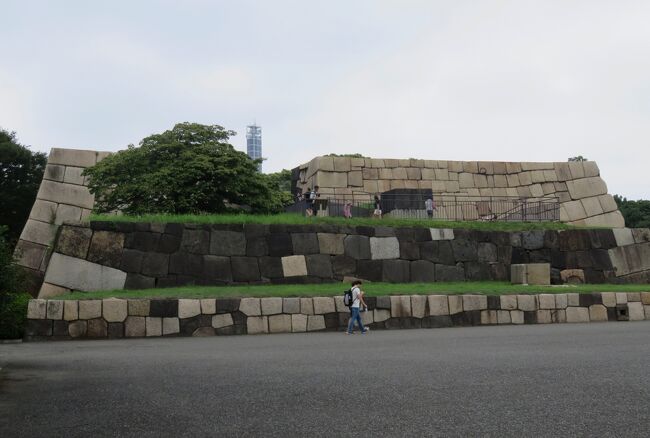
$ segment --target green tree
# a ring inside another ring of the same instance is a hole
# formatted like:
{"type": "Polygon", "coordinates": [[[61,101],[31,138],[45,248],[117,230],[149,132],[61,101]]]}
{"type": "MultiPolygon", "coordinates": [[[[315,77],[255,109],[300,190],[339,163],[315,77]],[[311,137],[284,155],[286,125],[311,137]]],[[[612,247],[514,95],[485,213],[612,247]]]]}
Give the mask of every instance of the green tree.
{"type": "Polygon", "coordinates": [[[140,148],[130,144],[127,149],[111,155],[92,167],[85,170],[85,175],[89,176],[89,189],[96,197],[95,210],[100,213],[119,211],[133,215],[152,213],[186,214],[207,212],[212,213],[227,212],[237,206],[245,206],[253,212],[264,213],[279,211],[282,207],[276,188],[271,187],[268,178],[257,170],[260,160],[252,160],[244,153],[236,150],[227,140],[236,133],[217,125],[204,125],[193,123],[179,123],[170,130],[144,138],[140,143],[140,148]]]}
{"type": "Polygon", "coordinates": [[[576,162],[587,161],[589,160],[581,155],[577,156],[568,158],[568,161],[571,162],[576,162]]]}
{"type": "Polygon", "coordinates": [[[625,220],[626,226],[632,228],[650,228],[650,200],[636,200],[638,201],[629,200],[619,195],[614,195],[614,198],[625,220]]]}
{"type": "Polygon", "coordinates": [[[0,201],[2,206],[0,210],[0,224],[8,227],[7,239],[11,244],[17,240],[28,217],[40,185],[43,175],[47,160],[46,154],[38,152],[32,152],[28,147],[18,143],[15,133],[0,129],[0,201]]]}

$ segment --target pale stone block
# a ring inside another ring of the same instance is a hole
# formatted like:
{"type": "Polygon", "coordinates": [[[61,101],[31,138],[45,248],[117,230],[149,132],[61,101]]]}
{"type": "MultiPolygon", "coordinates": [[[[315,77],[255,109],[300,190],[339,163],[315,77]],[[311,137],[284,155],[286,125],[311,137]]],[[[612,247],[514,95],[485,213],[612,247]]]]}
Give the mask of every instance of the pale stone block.
{"type": "Polygon", "coordinates": [[[564,211],[566,215],[566,218],[561,217],[561,220],[566,221],[577,221],[585,218],[587,215],[582,204],[579,200],[577,201],[571,201],[562,203],[561,207],[564,211]]]}
{"type": "Polygon", "coordinates": [[[495,310],[484,310],[482,311],[481,312],[481,324],[484,325],[488,325],[497,324],[498,322],[497,311],[495,310]]]}
{"type": "Polygon", "coordinates": [[[29,218],[39,221],[49,223],[53,223],[56,215],[57,204],[52,202],[41,200],[36,200],[33,205],[30,214],[29,218]]]}
{"type": "Polygon", "coordinates": [[[128,304],[127,300],[112,298],[102,300],[103,318],[108,322],[123,322],[128,315],[128,304]]]}
{"type": "Polygon", "coordinates": [[[627,299],[627,293],[623,292],[619,293],[615,293],[616,299],[616,304],[625,304],[628,302],[627,299]]]}
{"type": "Polygon", "coordinates": [[[565,294],[556,294],[555,297],[555,305],[557,309],[565,309],[568,305],[568,296],[565,294]]]}
{"type": "Polygon", "coordinates": [[[538,296],[539,304],[539,308],[542,309],[555,309],[555,295],[551,294],[541,294],[538,296]]]}
{"type": "MultiPolygon", "coordinates": [[[[283,298],[283,305],[282,309],[283,313],[290,314],[295,314],[300,313],[300,298],[283,298]]],[[[334,297],[336,298],[340,298],[342,303],[342,297],[334,297]]],[[[338,307],[338,302],[337,305],[338,307]]]]}
{"type": "Polygon", "coordinates": [[[616,294],[611,292],[605,292],[601,293],[601,294],[603,306],[604,305],[607,307],[616,307],[617,302],[616,301],[616,294]]]}
{"type": "Polygon", "coordinates": [[[536,299],[535,295],[518,295],[517,298],[518,305],[518,309],[524,311],[533,311],[537,310],[537,306],[536,299]]]}
{"type": "Polygon", "coordinates": [[[79,319],[78,306],[78,300],[66,300],[62,302],[64,303],[63,319],[67,321],[73,321],[79,319]]]}
{"type": "Polygon", "coordinates": [[[557,309],[559,310],[555,310],[551,311],[551,318],[553,323],[566,323],[566,310],[564,309],[557,309]]]}
{"type": "Polygon", "coordinates": [[[519,310],[511,310],[510,313],[511,323],[514,324],[523,324],[524,322],[524,312],[519,310]]]}
{"type": "Polygon", "coordinates": [[[55,238],[58,227],[52,224],[30,219],[28,219],[19,238],[22,240],[47,246],[51,246],[55,238]]]}
{"type": "Polygon", "coordinates": [[[631,228],[616,228],[611,231],[613,231],[617,246],[621,247],[622,246],[631,245],[635,243],[632,232],[631,228]]]}
{"type": "MultiPolygon", "coordinates": [[[[426,310],[426,305],[427,297],[423,295],[411,295],[411,313],[413,317],[418,318],[424,318],[426,310]]],[[[369,312],[364,312],[367,313],[369,312]]]]}
{"type": "Polygon", "coordinates": [[[46,282],[76,290],[85,291],[108,290],[123,289],[126,279],[126,273],[120,270],[57,253],[53,253],[45,277],[46,282]]]}
{"type": "Polygon", "coordinates": [[[48,300],[47,303],[46,319],[59,320],[63,319],[63,302],[59,300],[48,300]]]}
{"type": "Polygon", "coordinates": [[[240,302],[239,309],[243,313],[247,316],[257,316],[261,315],[261,306],[259,298],[242,298],[240,302]]]}
{"type": "Polygon", "coordinates": [[[589,320],[593,322],[594,321],[598,321],[605,322],[608,320],[607,309],[604,305],[600,304],[597,304],[589,306],[589,320]]]}
{"type": "Polygon", "coordinates": [[[526,272],[527,284],[532,285],[550,285],[550,263],[531,263],[526,265],[526,272]]]}
{"type": "Polygon", "coordinates": [[[304,314],[305,315],[313,315],[314,313],[313,299],[311,298],[300,298],[300,313],[304,314]]]}
{"type": "Polygon", "coordinates": [[[333,297],[313,297],[314,314],[321,314],[332,313],[336,311],[335,304],[333,297]]]}
{"type": "Polygon", "coordinates": [[[125,337],[142,337],[146,336],[146,326],[145,317],[139,316],[130,316],[125,320],[124,327],[125,333],[125,337]]]}
{"type": "Polygon", "coordinates": [[[595,161],[583,161],[582,163],[585,177],[592,177],[599,176],[599,169],[595,161]]]}
{"type": "Polygon", "coordinates": [[[552,321],[551,310],[540,309],[542,310],[537,310],[536,314],[537,316],[537,323],[540,324],[547,324],[552,323],[552,321]]]}
{"type": "Polygon", "coordinates": [[[58,165],[52,164],[48,164],[45,169],[43,179],[52,181],[63,182],[64,177],[65,173],[65,166],[58,165]]]}
{"type": "Polygon", "coordinates": [[[283,273],[285,277],[301,276],[306,276],[307,274],[306,260],[304,255],[295,255],[291,256],[286,256],[281,258],[282,265],[283,269],[283,273]]]}
{"type": "Polygon", "coordinates": [[[539,184],[534,184],[530,186],[531,195],[536,198],[539,198],[544,196],[544,192],[541,185],[539,184]]]}
{"type": "Polygon", "coordinates": [[[81,220],[83,209],[80,207],[72,206],[64,204],[59,204],[56,212],[56,216],[54,222],[56,225],[60,225],[66,222],[77,222],[81,220]]]}
{"type": "Polygon", "coordinates": [[[511,320],[510,311],[504,310],[498,310],[497,313],[497,323],[500,324],[511,324],[511,320]]]}
{"type": "Polygon", "coordinates": [[[212,317],[212,324],[211,322],[212,327],[216,329],[230,326],[234,324],[232,316],[229,312],[224,314],[217,314],[212,317]]]}
{"type": "Polygon", "coordinates": [[[435,169],[423,168],[421,169],[420,170],[421,174],[421,178],[419,179],[426,180],[432,180],[436,179],[435,173],[435,169]]]}
{"type": "Polygon", "coordinates": [[[375,309],[374,312],[374,321],[377,322],[382,322],[390,318],[391,314],[390,310],[384,309],[375,309]]]}
{"type": "Polygon", "coordinates": [[[84,337],[87,332],[87,321],[72,321],[68,327],[68,331],[69,335],[73,338],[77,338],[84,337]]]}
{"type": "Polygon", "coordinates": [[[351,162],[350,157],[333,157],[333,161],[334,169],[335,171],[348,172],[351,170],[351,162]]]}
{"type": "MultiPolygon", "coordinates": [[[[196,299],[178,299],[178,318],[189,318],[201,314],[201,305],[200,300],[196,299]]],[[[216,301],[215,303],[215,314],[216,312],[216,301]]]]}
{"type": "Polygon", "coordinates": [[[602,214],[603,212],[599,199],[599,197],[592,197],[588,198],[581,199],[582,204],[587,216],[594,216],[602,214]]]}
{"type": "Polygon", "coordinates": [[[650,305],[644,305],[645,318],[646,320],[650,320],[650,305]]]}
{"type": "Polygon", "coordinates": [[[48,157],[48,164],[55,164],[67,166],[75,166],[84,168],[94,166],[96,163],[98,152],[96,151],[58,148],[52,148],[48,157]]]}
{"type": "Polygon", "coordinates": [[[394,168],[393,171],[393,179],[400,180],[406,180],[408,179],[408,175],[405,168],[394,168]]]}
{"type": "Polygon", "coordinates": [[[39,291],[38,298],[47,298],[59,296],[67,294],[71,292],[70,289],[62,287],[48,283],[43,283],[39,291]]]}
{"type": "Polygon", "coordinates": [[[411,301],[408,295],[402,296],[390,296],[391,304],[391,317],[408,317],[412,316],[411,309],[411,301]]]}
{"type": "Polygon", "coordinates": [[[641,302],[628,302],[629,321],[639,321],[645,319],[644,307],[641,302]]]}
{"type": "Polygon", "coordinates": [[[453,240],[454,238],[454,233],[453,229],[445,228],[430,228],[430,232],[432,240],[453,240]]]}
{"type": "Polygon", "coordinates": [[[180,332],[179,318],[175,317],[166,317],[162,319],[162,334],[167,335],[176,334],[180,332]]]}
{"type": "Polygon", "coordinates": [[[73,184],[80,185],[84,185],[84,178],[82,175],[84,168],[77,167],[71,166],[67,166],[65,169],[64,178],[63,182],[73,184]]]}
{"type": "Polygon", "coordinates": [[[432,317],[433,316],[449,315],[449,309],[448,300],[446,295],[428,295],[429,313],[432,317]]]}
{"type": "Polygon", "coordinates": [[[268,316],[249,316],[247,319],[247,334],[256,334],[267,333],[269,332],[268,327],[268,316]]]}
{"type": "Polygon", "coordinates": [[[278,314],[282,313],[282,297],[273,297],[269,298],[260,298],[261,305],[262,315],[269,315],[278,314]]]}
{"type": "Polygon", "coordinates": [[[216,313],[216,299],[201,299],[200,302],[201,314],[211,315],[216,313]]]}
{"type": "Polygon", "coordinates": [[[339,188],[344,188],[348,187],[347,173],[343,172],[330,172],[318,171],[316,174],[316,180],[318,184],[324,187],[339,188]]]}
{"type": "MultiPolygon", "coordinates": [[[[349,308],[344,304],[343,300],[343,296],[339,295],[334,297],[335,305],[336,312],[339,312],[344,313],[349,311],[349,308]]],[[[291,313],[286,311],[285,309],[285,313],[291,313]]]]}
{"type": "Polygon", "coordinates": [[[511,267],[511,284],[526,284],[527,279],[526,270],[527,265],[523,264],[511,264],[510,269],[511,267]]]}
{"type": "Polygon", "coordinates": [[[618,207],[612,195],[606,194],[607,195],[602,195],[598,197],[603,212],[610,212],[618,210],[618,207]]]}
{"type": "Polygon", "coordinates": [[[481,295],[462,295],[463,303],[463,307],[464,311],[480,310],[487,309],[487,296],[481,295]]]}
{"type": "Polygon", "coordinates": [[[146,317],[145,321],[146,329],[146,337],[158,336],[162,336],[162,318],[158,317],[146,317]]]}
{"type": "Polygon", "coordinates": [[[291,316],[292,332],[306,332],[307,330],[307,315],[299,314],[292,314],[291,316]]]}
{"type": "Polygon", "coordinates": [[[37,196],[38,199],[54,202],[60,204],[74,205],[88,209],[92,209],[94,205],[94,196],[89,192],[88,187],[51,181],[43,180],[41,183],[37,196]]]}
{"type": "Polygon", "coordinates": [[[625,227],[625,221],[620,211],[613,211],[607,213],[591,217],[586,218],[584,222],[584,226],[595,227],[599,227],[621,228],[625,227]]]}
{"type": "Polygon", "coordinates": [[[308,315],[307,320],[307,331],[313,331],[324,330],[325,328],[325,323],[324,316],[322,315],[308,315]]]}
{"type": "Polygon", "coordinates": [[[631,302],[639,302],[641,301],[641,297],[640,293],[636,292],[627,292],[627,299],[628,303],[631,302]]]}
{"type": "Polygon", "coordinates": [[[642,292],[641,295],[641,300],[644,305],[650,305],[650,292],[642,292]]]}
{"type": "Polygon", "coordinates": [[[573,306],[571,307],[579,306],[579,294],[577,293],[568,293],[570,294],[566,294],[567,298],[567,306],[573,306]]]}
{"type": "Polygon", "coordinates": [[[148,316],[150,313],[150,301],[145,299],[127,299],[128,305],[128,314],[131,316],[148,316]]]}
{"type": "Polygon", "coordinates": [[[463,304],[462,296],[456,295],[449,295],[448,297],[449,313],[452,314],[456,314],[462,312],[463,310],[462,304],[463,304]]]}
{"type": "Polygon", "coordinates": [[[569,170],[571,175],[571,179],[573,179],[584,178],[585,174],[584,173],[584,169],[582,163],[583,162],[578,161],[576,162],[568,162],[569,170]]]}
{"type": "Polygon", "coordinates": [[[604,181],[599,177],[590,177],[588,178],[582,178],[566,182],[569,193],[574,200],[607,194],[607,187],[604,181]]]}
{"type": "Polygon", "coordinates": [[[566,312],[566,319],[568,323],[578,323],[589,322],[589,310],[585,307],[567,307],[566,312]]]}
{"type": "Polygon", "coordinates": [[[518,174],[520,183],[520,185],[525,186],[529,186],[533,183],[532,182],[531,172],[525,171],[527,172],[522,172],[518,174]]]}
{"type": "Polygon", "coordinates": [[[500,308],[504,310],[513,310],[517,309],[517,295],[501,295],[500,298],[500,308]]]}
{"type": "Polygon", "coordinates": [[[275,315],[269,316],[269,333],[290,333],[292,330],[292,315],[284,314],[275,315]]]}
{"type": "Polygon", "coordinates": [[[102,316],[102,300],[79,300],[79,318],[84,320],[98,318],[102,316]]]}
{"type": "Polygon", "coordinates": [[[394,259],[399,259],[400,255],[399,241],[398,241],[397,237],[370,237],[370,245],[371,257],[373,260],[394,259]]]}

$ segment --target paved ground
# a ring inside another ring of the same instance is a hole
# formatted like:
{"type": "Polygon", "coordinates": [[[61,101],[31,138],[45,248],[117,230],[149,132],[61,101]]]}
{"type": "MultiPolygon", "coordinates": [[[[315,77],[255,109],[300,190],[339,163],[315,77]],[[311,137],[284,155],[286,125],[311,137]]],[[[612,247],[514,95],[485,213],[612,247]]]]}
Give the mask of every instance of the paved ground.
{"type": "Polygon", "coordinates": [[[577,324],[385,331],[351,336],[335,333],[255,336],[32,343],[0,346],[0,435],[4,437],[25,436],[344,436],[648,436],[650,432],[650,366],[650,322],[628,323],[577,324]]]}

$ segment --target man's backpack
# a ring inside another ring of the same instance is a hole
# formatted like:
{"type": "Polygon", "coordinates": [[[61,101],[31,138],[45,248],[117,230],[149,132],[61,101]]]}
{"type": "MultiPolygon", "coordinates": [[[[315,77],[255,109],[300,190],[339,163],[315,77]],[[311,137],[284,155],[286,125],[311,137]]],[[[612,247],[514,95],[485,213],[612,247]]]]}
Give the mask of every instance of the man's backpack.
{"type": "Polygon", "coordinates": [[[343,302],[345,306],[350,307],[353,303],[353,298],[352,289],[349,289],[344,292],[343,302]]]}

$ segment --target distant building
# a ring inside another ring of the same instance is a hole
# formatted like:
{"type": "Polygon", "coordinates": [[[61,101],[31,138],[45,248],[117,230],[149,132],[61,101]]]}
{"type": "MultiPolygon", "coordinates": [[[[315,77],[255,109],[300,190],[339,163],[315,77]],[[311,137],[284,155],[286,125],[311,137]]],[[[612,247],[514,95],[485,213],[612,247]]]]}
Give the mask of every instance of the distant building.
{"type": "MultiPolygon", "coordinates": [[[[262,158],[262,130],[260,126],[254,125],[248,125],[246,130],[247,148],[247,155],[253,159],[257,159],[262,158]]],[[[262,167],[261,162],[259,166],[259,171],[262,171],[262,167]]]]}

